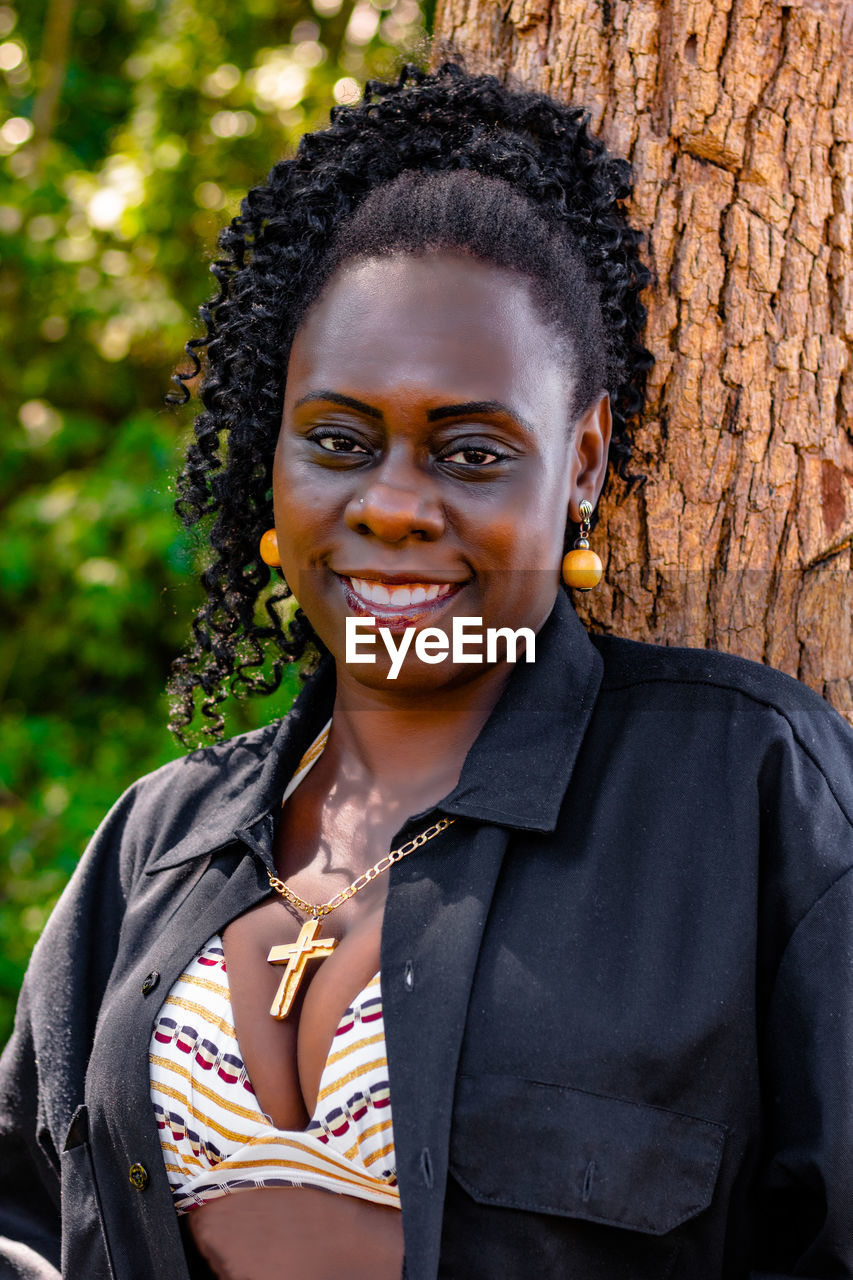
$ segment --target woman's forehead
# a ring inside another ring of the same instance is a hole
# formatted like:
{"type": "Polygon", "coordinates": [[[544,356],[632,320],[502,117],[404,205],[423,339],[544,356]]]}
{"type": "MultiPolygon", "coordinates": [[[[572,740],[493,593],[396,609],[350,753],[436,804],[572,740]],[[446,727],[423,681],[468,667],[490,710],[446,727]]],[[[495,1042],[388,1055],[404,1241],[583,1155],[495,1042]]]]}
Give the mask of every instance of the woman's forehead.
{"type": "Polygon", "coordinates": [[[403,383],[466,392],[465,399],[505,398],[532,403],[543,398],[564,397],[569,373],[562,339],[539,315],[528,280],[518,274],[459,253],[435,252],[423,254],[398,254],[346,263],[338,270],[308,313],[294,341],[288,375],[288,393],[302,394],[307,387],[334,386],[340,381],[369,388],[403,383]]]}

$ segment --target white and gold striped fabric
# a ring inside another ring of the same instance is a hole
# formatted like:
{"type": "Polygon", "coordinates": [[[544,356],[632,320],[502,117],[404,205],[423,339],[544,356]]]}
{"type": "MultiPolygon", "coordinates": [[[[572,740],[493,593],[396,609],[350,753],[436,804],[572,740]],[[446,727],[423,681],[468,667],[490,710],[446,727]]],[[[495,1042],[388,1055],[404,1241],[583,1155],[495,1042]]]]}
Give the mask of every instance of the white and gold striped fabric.
{"type": "MultiPolygon", "coordinates": [[[[176,1210],[180,1215],[211,1199],[243,1189],[262,1187],[313,1186],[399,1208],[393,1133],[379,974],[371,979],[342,1017],[322,1074],[315,1111],[305,1131],[278,1131],[257,1101],[240,1052],[233,1023],[222,939],[215,935],[174,984],[157,1016],[150,1043],[150,1091],[176,1210]]],[[[285,799],[320,755],[329,725],[307,751],[286,793],[285,799]]]]}

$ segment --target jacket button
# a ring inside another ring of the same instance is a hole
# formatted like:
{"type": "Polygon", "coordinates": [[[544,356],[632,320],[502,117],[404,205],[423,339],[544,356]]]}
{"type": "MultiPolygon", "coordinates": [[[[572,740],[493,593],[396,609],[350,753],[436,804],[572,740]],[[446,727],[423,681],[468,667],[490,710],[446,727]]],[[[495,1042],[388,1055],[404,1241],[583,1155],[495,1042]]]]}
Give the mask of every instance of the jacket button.
{"type": "Polygon", "coordinates": [[[159,971],[153,970],[144,979],[141,989],[142,994],[146,995],[155,989],[160,979],[159,971]]]}
{"type": "Polygon", "coordinates": [[[404,969],[404,984],[406,989],[411,992],[414,987],[414,967],[412,961],[408,960],[405,964],[404,969]]]}
{"type": "Polygon", "coordinates": [[[149,1176],[143,1165],[139,1163],[135,1163],[130,1166],[129,1173],[129,1180],[132,1186],[139,1190],[144,1190],[147,1185],[149,1176]]]}

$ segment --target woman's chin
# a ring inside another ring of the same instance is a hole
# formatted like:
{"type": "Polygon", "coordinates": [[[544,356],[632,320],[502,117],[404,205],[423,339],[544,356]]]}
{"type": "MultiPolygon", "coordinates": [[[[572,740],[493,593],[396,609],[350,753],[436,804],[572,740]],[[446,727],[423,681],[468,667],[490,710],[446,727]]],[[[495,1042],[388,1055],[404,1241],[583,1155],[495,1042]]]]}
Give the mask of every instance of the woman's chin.
{"type": "Polygon", "coordinates": [[[345,670],[350,681],[393,699],[399,696],[410,697],[433,695],[471,679],[483,668],[461,668],[449,662],[440,666],[430,666],[421,662],[413,655],[411,659],[405,660],[398,670],[393,671],[390,662],[377,663],[337,661],[338,671],[345,670]]]}

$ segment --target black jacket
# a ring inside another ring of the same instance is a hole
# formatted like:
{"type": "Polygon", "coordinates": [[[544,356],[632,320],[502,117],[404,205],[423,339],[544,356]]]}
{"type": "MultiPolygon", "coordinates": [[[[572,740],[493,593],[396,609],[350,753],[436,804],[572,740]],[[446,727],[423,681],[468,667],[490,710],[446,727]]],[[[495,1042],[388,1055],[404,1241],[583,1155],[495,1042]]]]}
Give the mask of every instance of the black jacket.
{"type": "MultiPolygon", "coordinates": [[[[395,845],[440,812],[460,819],[446,833],[391,869],[380,962],[408,1278],[638,1280],[853,1277],[853,730],[802,685],[770,669],[719,653],[661,648],[586,634],[563,593],[537,639],[537,662],[518,665],[467,758],[457,787],[436,808],[411,817],[395,836],[395,845]]],[[[0,1064],[0,1236],[0,1276],[54,1276],[60,1261],[67,1280],[179,1280],[187,1275],[148,1091],[148,1042],[160,1001],[189,959],[213,933],[269,893],[267,874],[281,794],[301,755],[332,711],[334,669],[323,665],[284,720],[167,765],[134,785],[114,807],[92,842],[34,952],[11,1041],[0,1064]]]]}

